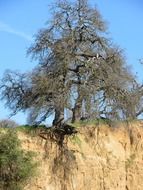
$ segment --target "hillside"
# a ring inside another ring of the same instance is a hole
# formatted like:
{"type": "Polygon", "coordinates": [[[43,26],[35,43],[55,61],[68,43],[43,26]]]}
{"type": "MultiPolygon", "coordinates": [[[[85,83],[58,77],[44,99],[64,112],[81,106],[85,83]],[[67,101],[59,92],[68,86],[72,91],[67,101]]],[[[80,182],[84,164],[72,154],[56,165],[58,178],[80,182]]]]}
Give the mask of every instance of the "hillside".
{"type": "Polygon", "coordinates": [[[25,190],[88,190],[143,190],[143,122],[139,121],[126,124],[123,124],[114,128],[104,125],[98,127],[90,125],[80,128],[80,133],[75,137],[70,137],[67,141],[62,151],[53,143],[40,138],[35,135],[28,134],[21,132],[18,133],[19,137],[22,142],[23,149],[31,150],[37,153],[36,160],[38,160],[38,172],[36,177],[29,182],[25,188],[25,190]]]}

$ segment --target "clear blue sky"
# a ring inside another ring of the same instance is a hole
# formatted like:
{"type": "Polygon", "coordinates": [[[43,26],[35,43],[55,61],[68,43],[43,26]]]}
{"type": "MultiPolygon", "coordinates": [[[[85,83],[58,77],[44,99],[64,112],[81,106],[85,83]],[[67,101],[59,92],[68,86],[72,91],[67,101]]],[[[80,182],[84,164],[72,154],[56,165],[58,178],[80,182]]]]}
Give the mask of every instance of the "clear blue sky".
{"type": "MultiPolygon", "coordinates": [[[[37,63],[31,62],[30,58],[26,56],[26,51],[28,47],[29,47],[33,40],[33,35],[37,33],[38,29],[39,29],[45,26],[45,22],[49,19],[49,5],[55,1],[51,0],[21,0],[23,1],[15,0],[0,0],[0,79],[6,69],[9,69],[23,71],[27,71],[32,69],[37,63]]],[[[91,3],[96,4],[104,19],[108,22],[109,29],[109,34],[112,38],[120,47],[124,49],[128,64],[131,65],[133,71],[138,72],[141,80],[142,80],[142,74],[143,68],[139,65],[138,60],[143,57],[143,53],[142,49],[143,43],[143,22],[142,24],[143,16],[143,0],[138,0],[134,1],[128,0],[92,0],[91,3]]],[[[9,114],[9,110],[5,108],[2,102],[0,102],[0,119],[7,118],[9,114]]],[[[12,118],[16,121],[21,124],[26,122],[26,115],[20,114],[12,118]]]]}

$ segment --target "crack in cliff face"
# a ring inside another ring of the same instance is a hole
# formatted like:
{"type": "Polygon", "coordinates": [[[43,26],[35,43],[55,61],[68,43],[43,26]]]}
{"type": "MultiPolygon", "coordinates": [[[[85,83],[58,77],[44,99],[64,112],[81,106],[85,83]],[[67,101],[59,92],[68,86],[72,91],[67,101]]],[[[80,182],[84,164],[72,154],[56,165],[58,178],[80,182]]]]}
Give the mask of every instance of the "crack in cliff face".
{"type": "Polygon", "coordinates": [[[102,182],[103,186],[103,190],[106,190],[105,182],[104,178],[105,178],[104,166],[102,169],[103,177],[103,181],[102,182]]]}

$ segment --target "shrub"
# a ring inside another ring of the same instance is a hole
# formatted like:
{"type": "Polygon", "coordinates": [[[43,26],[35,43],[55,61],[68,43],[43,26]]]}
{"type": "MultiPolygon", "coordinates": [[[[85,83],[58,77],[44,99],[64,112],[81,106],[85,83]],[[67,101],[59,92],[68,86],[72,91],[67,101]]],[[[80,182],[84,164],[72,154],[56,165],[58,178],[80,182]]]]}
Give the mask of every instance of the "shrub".
{"type": "Polygon", "coordinates": [[[15,121],[8,119],[2,119],[4,120],[0,120],[0,127],[3,128],[7,127],[8,128],[14,128],[18,126],[18,125],[15,121]]]}
{"type": "Polygon", "coordinates": [[[33,156],[32,152],[27,152],[21,149],[21,145],[20,141],[17,136],[16,131],[11,129],[8,129],[0,133],[0,189],[7,190],[21,190],[26,183],[29,178],[35,173],[36,165],[34,161],[33,163],[33,156]]]}

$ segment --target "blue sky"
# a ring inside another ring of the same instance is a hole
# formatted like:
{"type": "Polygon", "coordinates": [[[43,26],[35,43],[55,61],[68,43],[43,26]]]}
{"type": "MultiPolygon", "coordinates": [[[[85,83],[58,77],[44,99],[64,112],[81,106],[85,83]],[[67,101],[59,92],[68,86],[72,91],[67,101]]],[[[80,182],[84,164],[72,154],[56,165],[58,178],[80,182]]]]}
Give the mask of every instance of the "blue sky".
{"type": "MultiPolygon", "coordinates": [[[[16,70],[24,72],[32,69],[36,64],[35,62],[31,62],[30,58],[26,56],[26,51],[32,42],[34,34],[36,34],[39,29],[45,26],[46,21],[49,19],[49,6],[55,1],[51,0],[21,0],[23,1],[15,0],[0,0],[0,79],[6,69],[16,70]]],[[[142,72],[143,68],[139,65],[138,60],[143,58],[143,53],[142,49],[143,41],[143,22],[142,24],[143,16],[143,2],[140,0],[133,1],[129,0],[93,0],[89,2],[92,4],[96,4],[104,19],[107,21],[109,29],[109,35],[121,48],[125,50],[125,53],[128,64],[130,65],[134,73],[138,73],[140,81],[142,81],[142,72]]],[[[3,102],[0,102],[0,119],[7,118],[9,114],[9,110],[5,108],[3,102]]],[[[21,113],[12,118],[16,121],[21,124],[26,122],[26,115],[21,114],[21,113]]]]}

